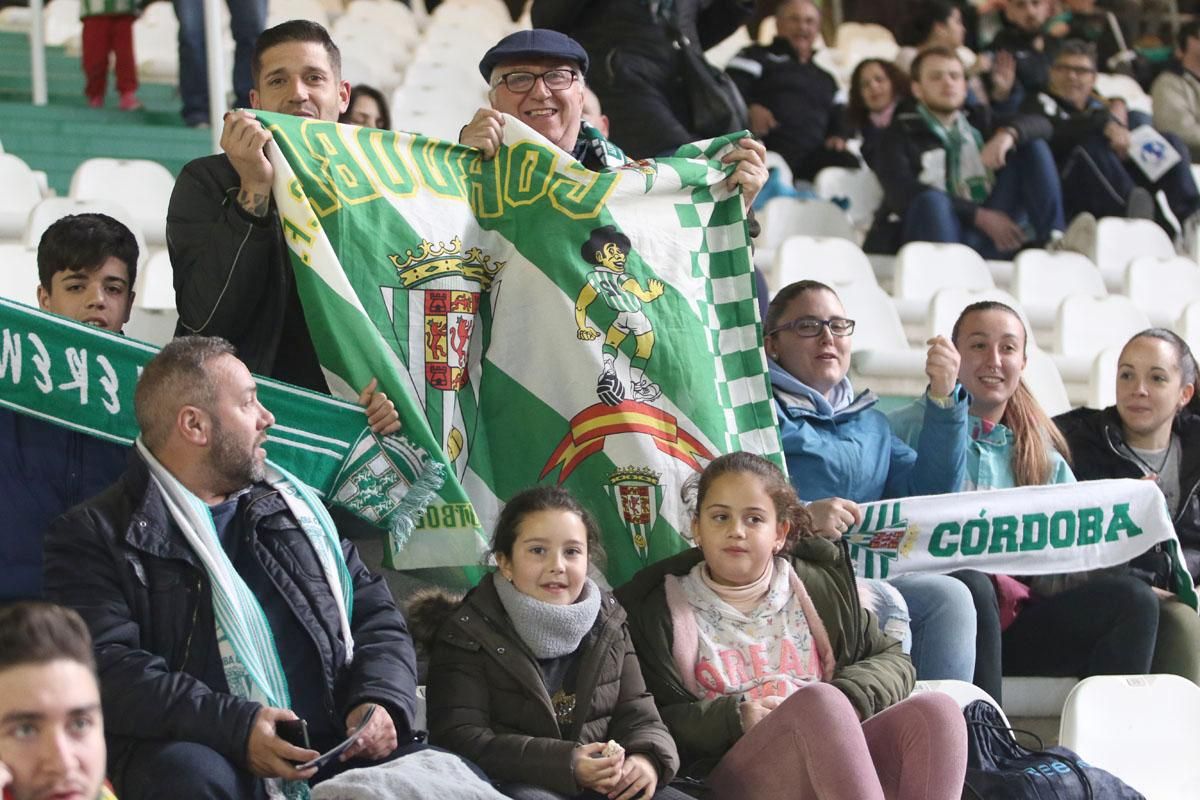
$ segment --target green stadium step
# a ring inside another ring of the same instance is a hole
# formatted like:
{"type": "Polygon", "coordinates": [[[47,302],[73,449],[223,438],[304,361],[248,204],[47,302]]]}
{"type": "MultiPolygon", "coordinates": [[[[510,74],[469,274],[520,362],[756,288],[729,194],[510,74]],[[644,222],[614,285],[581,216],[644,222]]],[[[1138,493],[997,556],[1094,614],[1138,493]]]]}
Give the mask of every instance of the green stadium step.
{"type": "Polygon", "coordinates": [[[28,38],[21,34],[0,33],[0,141],[5,151],[23,159],[33,169],[46,171],[51,189],[66,196],[74,170],[88,157],[145,158],[161,163],[175,175],[189,160],[210,153],[210,131],[185,128],[179,115],[180,103],[174,85],[142,84],[137,94],[146,109],[128,113],[117,110],[117,95],[110,82],[105,109],[91,109],[86,103],[78,57],[67,54],[63,48],[47,48],[47,65],[49,106],[32,107],[28,38]]]}

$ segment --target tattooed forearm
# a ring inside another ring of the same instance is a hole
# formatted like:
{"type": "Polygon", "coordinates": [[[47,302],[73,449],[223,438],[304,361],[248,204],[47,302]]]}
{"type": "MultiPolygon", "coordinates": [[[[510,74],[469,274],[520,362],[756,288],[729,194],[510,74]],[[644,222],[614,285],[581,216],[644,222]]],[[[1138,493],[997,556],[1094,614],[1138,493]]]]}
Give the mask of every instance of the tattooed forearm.
{"type": "Polygon", "coordinates": [[[238,200],[243,209],[257,217],[263,217],[267,214],[269,207],[270,194],[247,191],[245,188],[239,191],[238,200]]]}

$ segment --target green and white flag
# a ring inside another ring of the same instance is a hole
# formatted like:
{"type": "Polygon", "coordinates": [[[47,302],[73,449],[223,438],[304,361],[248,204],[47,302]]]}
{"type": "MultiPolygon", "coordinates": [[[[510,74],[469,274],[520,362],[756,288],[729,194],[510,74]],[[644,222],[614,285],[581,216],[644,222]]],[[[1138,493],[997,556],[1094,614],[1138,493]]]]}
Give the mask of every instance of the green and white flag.
{"type": "Polygon", "coordinates": [[[1124,564],[1161,542],[1172,561],[1175,593],[1194,609],[1198,600],[1160,489],[1151,481],[1128,479],[1117,479],[895,499],[861,505],[863,520],[846,534],[859,576],[881,578],[916,572],[945,572],[967,568],[992,573],[1030,576],[1090,571],[1124,564]]]}
{"type": "Polygon", "coordinates": [[[747,449],[783,463],[767,380],[742,201],[723,185],[730,168],[717,161],[738,135],[684,147],[674,158],[630,163],[614,171],[591,172],[512,117],[505,117],[504,142],[494,160],[483,161],[476,150],[429,138],[260,113],[274,137],[275,196],[316,350],[336,392],[378,376],[382,388],[404,408],[420,410],[424,429],[404,431],[426,451],[442,453],[451,480],[409,539],[392,536],[392,565],[401,568],[478,563],[491,524],[507,497],[537,483],[559,483],[570,489],[596,514],[605,533],[609,580],[620,583],[641,567],[685,547],[690,517],[679,494],[682,484],[719,453],[747,449]],[[449,493],[454,478],[465,491],[460,500],[449,493]]]}

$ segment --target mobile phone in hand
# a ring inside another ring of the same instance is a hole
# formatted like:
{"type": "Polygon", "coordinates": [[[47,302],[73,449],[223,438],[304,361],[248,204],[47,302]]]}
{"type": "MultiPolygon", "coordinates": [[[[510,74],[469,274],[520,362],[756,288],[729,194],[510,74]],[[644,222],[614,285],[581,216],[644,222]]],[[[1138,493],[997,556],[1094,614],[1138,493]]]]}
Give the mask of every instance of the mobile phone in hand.
{"type": "Polygon", "coordinates": [[[276,721],[276,735],[285,741],[303,749],[311,749],[306,721],[302,719],[276,721]]]}

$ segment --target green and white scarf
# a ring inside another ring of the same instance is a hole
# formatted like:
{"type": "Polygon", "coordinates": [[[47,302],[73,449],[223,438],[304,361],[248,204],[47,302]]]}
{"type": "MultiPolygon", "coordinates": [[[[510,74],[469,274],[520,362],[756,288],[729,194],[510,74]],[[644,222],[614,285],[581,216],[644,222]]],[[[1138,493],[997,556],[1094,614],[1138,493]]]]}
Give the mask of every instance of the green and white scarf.
{"type": "Polygon", "coordinates": [[[984,143],[980,132],[971,126],[962,112],[957,113],[949,128],[944,126],[924,104],[917,104],[917,111],[930,130],[942,145],[945,155],[945,190],[948,194],[978,203],[984,202],[990,194],[994,183],[994,174],[983,165],[981,154],[984,143]]]}
{"type": "Polygon", "coordinates": [[[585,121],[581,123],[580,133],[577,142],[577,148],[580,142],[586,143],[587,148],[596,156],[606,169],[619,169],[631,162],[621,149],[604,137],[602,133],[585,121]]]}
{"type": "MultiPolygon", "coordinates": [[[[222,664],[231,694],[275,708],[291,708],[290,692],[272,630],[262,606],[230,561],[220,542],[209,506],[181,483],[153,456],[140,437],[134,442],[163,498],[169,513],[204,568],[211,584],[217,638],[222,664]]],[[[290,474],[268,462],[267,483],[276,488],[315,550],[337,606],[338,618],[347,666],[352,662],[354,643],[349,621],[353,611],[353,586],[333,522],[310,489],[290,474]]],[[[271,797],[308,798],[308,785],[303,782],[267,781],[271,797]]]]}

